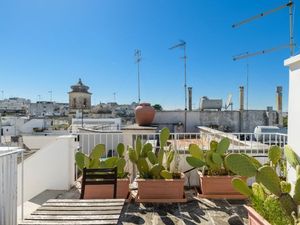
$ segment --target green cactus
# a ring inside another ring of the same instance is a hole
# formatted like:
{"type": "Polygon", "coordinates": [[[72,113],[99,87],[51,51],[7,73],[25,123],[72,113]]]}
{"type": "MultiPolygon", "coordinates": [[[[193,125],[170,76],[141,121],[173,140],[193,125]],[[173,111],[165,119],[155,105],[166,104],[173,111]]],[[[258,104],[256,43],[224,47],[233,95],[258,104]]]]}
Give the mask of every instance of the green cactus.
{"type": "Polygon", "coordinates": [[[268,152],[268,156],[271,163],[271,167],[272,165],[275,169],[279,161],[282,157],[282,151],[280,147],[278,146],[271,146],[268,152]]]}
{"type": "Polygon", "coordinates": [[[300,205],[300,177],[298,177],[296,181],[294,189],[294,193],[293,198],[297,205],[300,205]]]}
{"type": "Polygon", "coordinates": [[[118,178],[123,178],[127,176],[128,174],[129,173],[125,172],[126,161],[124,158],[125,148],[124,144],[120,143],[119,145],[118,143],[117,150],[118,156],[113,156],[108,158],[104,160],[100,160],[101,156],[103,156],[106,151],[105,149],[105,145],[101,144],[96,145],[92,151],[89,156],[81,152],[77,152],[75,155],[75,160],[77,165],[80,170],[83,170],[83,168],[110,168],[117,167],[118,174],[118,178]]]}
{"type": "Polygon", "coordinates": [[[137,137],[134,150],[133,148],[129,148],[128,152],[130,161],[137,166],[139,173],[140,177],[144,178],[161,179],[172,179],[174,175],[171,171],[171,165],[174,160],[175,156],[175,152],[172,148],[172,146],[167,147],[167,142],[170,136],[170,132],[167,128],[163,128],[160,133],[160,148],[157,154],[153,151],[153,147],[150,143],[142,144],[140,137],[137,137]]]}
{"type": "Polygon", "coordinates": [[[291,184],[286,181],[281,181],[280,183],[281,191],[284,193],[290,193],[291,191],[291,184]]]}
{"type": "Polygon", "coordinates": [[[190,144],[189,146],[189,150],[190,156],[186,157],[186,160],[189,165],[195,168],[202,168],[204,167],[209,175],[220,175],[229,174],[230,171],[228,171],[226,165],[224,161],[225,156],[230,144],[230,142],[228,138],[223,138],[219,143],[213,139],[210,143],[210,149],[206,151],[201,150],[198,145],[194,144],[190,144]]]}
{"type": "Polygon", "coordinates": [[[89,156],[81,152],[77,152],[75,155],[75,161],[77,165],[80,170],[83,170],[83,168],[99,168],[100,166],[100,158],[105,152],[105,145],[101,144],[97,144],[92,151],[89,156]]]}
{"type": "Polygon", "coordinates": [[[254,197],[260,201],[264,201],[266,198],[266,194],[264,188],[259,183],[255,182],[252,185],[253,197],[254,197]]]}
{"type": "Polygon", "coordinates": [[[248,157],[242,154],[235,153],[231,153],[225,157],[225,161],[227,166],[232,172],[241,176],[252,177],[256,175],[258,171],[257,168],[248,157]]]}
{"type": "Polygon", "coordinates": [[[300,160],[296,153],[293,151],[291,147],[287,145],[284,149],[284,153],[288,162],[292,167],[296,168],[298,164],[299,166],[300,164],[300,160]]]}
{"type": "Polygon", "coordinates": [[[239,191],[242,194],[248,197],[251,197],[253,195],[253,191],[250,189],[245,181],[241,179],[236,177],[237,178],[233,178],[232,183],[233,186],[235,190],[239,191]]]}
{"type": "Polygon", "coordinates": [[[260,168],[259,167],[256,177],[256,181],[263,184],[267,189],[273,193],[278,196],[280,196],[281,192],[280,179],[277,174],[275,170],[272,167],[268,166],[264,166],[260,168]]]}
{"type": "MultiPolygon", "coordinates": [[[[300,204],[300,176],[297,177],[295,185],[293,197],[289,194],[291,190],[291,184],[281,179],[276,172],[277,166],[282,160],[282,153],[279,147],[272,146],[269,151],[269,156],[270,162],[266,165],[258,167],[259,166],[251,157],[240,154],[230,154],[225,158],[226,166],[234,172],[239,175],[248,177],[255,176],[257,183],[253,183],[252,188],[253,195],[249,197],[249,193],[250,194],[240,181],[233,180],[233,186],[243,194],[250,198],[251,202],[262,215],[266,216],[275,210],[276,207],[284,209],[284,215],[287,215],[286,218],[288,222],[293,215],[296,219],[299,218],[298,212],[298,208],[300,204]],[[268,211],[263,211],[262,202],[266,204],[276,206],[268,211]],[[274,197],[268,197],[272,195],[274,197]]],[[[290,147],[286,146],[284,150],[287,161],[295,168],[298,175],[300,172],[300,160],[290,147]]],[[[272,221],[271,216],[268,221],[272,221]]]]}

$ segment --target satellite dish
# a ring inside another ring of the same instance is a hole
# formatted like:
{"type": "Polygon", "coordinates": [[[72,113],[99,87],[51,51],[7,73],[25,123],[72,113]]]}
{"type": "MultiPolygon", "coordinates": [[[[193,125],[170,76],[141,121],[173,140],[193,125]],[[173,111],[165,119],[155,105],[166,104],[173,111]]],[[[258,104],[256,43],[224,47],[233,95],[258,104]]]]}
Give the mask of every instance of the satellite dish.
{"type": "Polygon", "coordinates": [[[231,111],[233,106],[232,99],[232,95],[233,94],[229,93],[225,104],[225,110],[227,110],[231,105],[231,111]]]}

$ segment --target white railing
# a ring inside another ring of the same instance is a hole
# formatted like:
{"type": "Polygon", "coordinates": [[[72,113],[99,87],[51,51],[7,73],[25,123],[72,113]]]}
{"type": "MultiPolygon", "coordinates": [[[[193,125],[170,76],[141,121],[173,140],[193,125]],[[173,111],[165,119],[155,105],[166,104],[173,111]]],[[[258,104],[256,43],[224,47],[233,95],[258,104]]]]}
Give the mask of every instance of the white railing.
{"type": "MultiPolygon", "coordinates": [[[[175,150],[182,154],[188,154],[188,148],[189,144],[194,143],[198,145],[201,149],[205,150],[209,149],[209,144],[211,140],[219,140],[225,137],[229,138],[231,142],[229,152],[235,152],[246,153],[252,155],[267,155],[269,147],[272,145],[276,145],[283,147],[287,142],[287,135],[279,133],[265,133],[261,134],[247,133],[232,133],[216,132],[212,133],[204,132],[198,133],[171,133],[169,141],[175,150]]],[[[143,143],[150,142],[154,147],[159,148],[159,133],[133,133],[128,134],[114,132],[116,133],[82,133],[78,135],[80,150],[88,155],[96,144],[104,144],[106,147],[106,153],[105,157],[107,157],[115,154],[118,143],[123,143],[127,146],[133,146],[138,135],[143,143]]]]}
{"type": "MultiPolygon", "coordinates": [[[[17,225],[17,199],[18,195],[17,190],[18,177],[17,172],[17,166],[18,156],[21,156],[21,160],[23,161],[23,149],[15,149],[11,150],[2,148],[0,152],[0,225],[17,225]]],[[[23,199],[23,194],[21,194],[21,195],[23,199]]],[[[23,208],[22,211],[23,213],[23,208]]]]}
{"type": "MultiPolygon", "coordinates": [[[[229,148],[229,152],[245,153],[251,155],[256,158],[262,163],[267,162],[268,150],[271,145],[278,145],[282,148],[287,142],[287,135],[278,133],[266,133],[258,135],[253,133],[225,133],[214,130],[214,132],[184,133],[171,133],[169,143],[173,145],[173,149],[179,153],[179,166],[182,171],[188,171],[191,167],[186,163],[185,158],[189,153],[188,148],[191,143],[197,144],[201,149],[206,150],[210,148],[209,144],[211,140],[219,140],[224,137],[228,137],[231,143],[229,148]]],[[[89,154],[96,144],[104,144],[106,147],[106,154],[102,157],[108,157],[116,154],[116,150],[118,143],[123,143],[127,146],[134,146],[135,141],[138,136],[140,137],[143,143],[150,142],[157,150],[159,147],[159,133],[84,133],[78,134],[79,142],[79,151],[89,154]]],[[[131,179],[134,179],[136,172],[130,162],[129,164],[128,172],[132,175],[131,179]]]]}

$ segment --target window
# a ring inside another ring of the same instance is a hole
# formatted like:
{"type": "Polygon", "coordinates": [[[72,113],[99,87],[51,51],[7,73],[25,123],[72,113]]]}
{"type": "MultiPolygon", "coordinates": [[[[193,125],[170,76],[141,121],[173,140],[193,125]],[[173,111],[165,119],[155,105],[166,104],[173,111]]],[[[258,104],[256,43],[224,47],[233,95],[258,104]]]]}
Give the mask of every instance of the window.
{"type": "Polygon", "coordinates": [[[76,108],[76,98],[73,98],[73,108],[76,108]]]}

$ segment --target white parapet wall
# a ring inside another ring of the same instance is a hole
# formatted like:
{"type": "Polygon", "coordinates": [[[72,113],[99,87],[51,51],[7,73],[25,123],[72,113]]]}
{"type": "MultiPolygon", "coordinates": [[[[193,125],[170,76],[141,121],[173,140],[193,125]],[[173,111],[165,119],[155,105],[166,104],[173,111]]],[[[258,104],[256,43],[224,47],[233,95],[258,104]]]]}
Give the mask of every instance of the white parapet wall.
{"type": "Polygon", "coordinates": [[[22,199],[21,194],[24,193],[23,199],[24,203],[42,192],[46,190],[68,190],[74,183],[74,170],[75,172],[74,163],[75,163],[74,158],[76,147],[74,140],[74,136],[67,135],[69,136],[62,136],[58,137],[52,142],[49,145],[45,146],[31,156],[24,160],[24,165],[21,163],[18,164],[18,205],[22,204],[22,199]],[[24,185],[22,185],[22,174],[24,174],[24,185]]]}
{"type": "MultiPolygon", "coordinates": [[[[288,106],[289,104],[288,111],[288,143],[293,149],[300,157],[300,140],[299,136],[300,124],[300,54],[285,60],[284,65],[289,67],[289,99],[288,106]]],[[[296,176],[295,172],[291,167],[289,170],[288,177],[289,181],[293,183],[295,182],[296,176]]]]}

